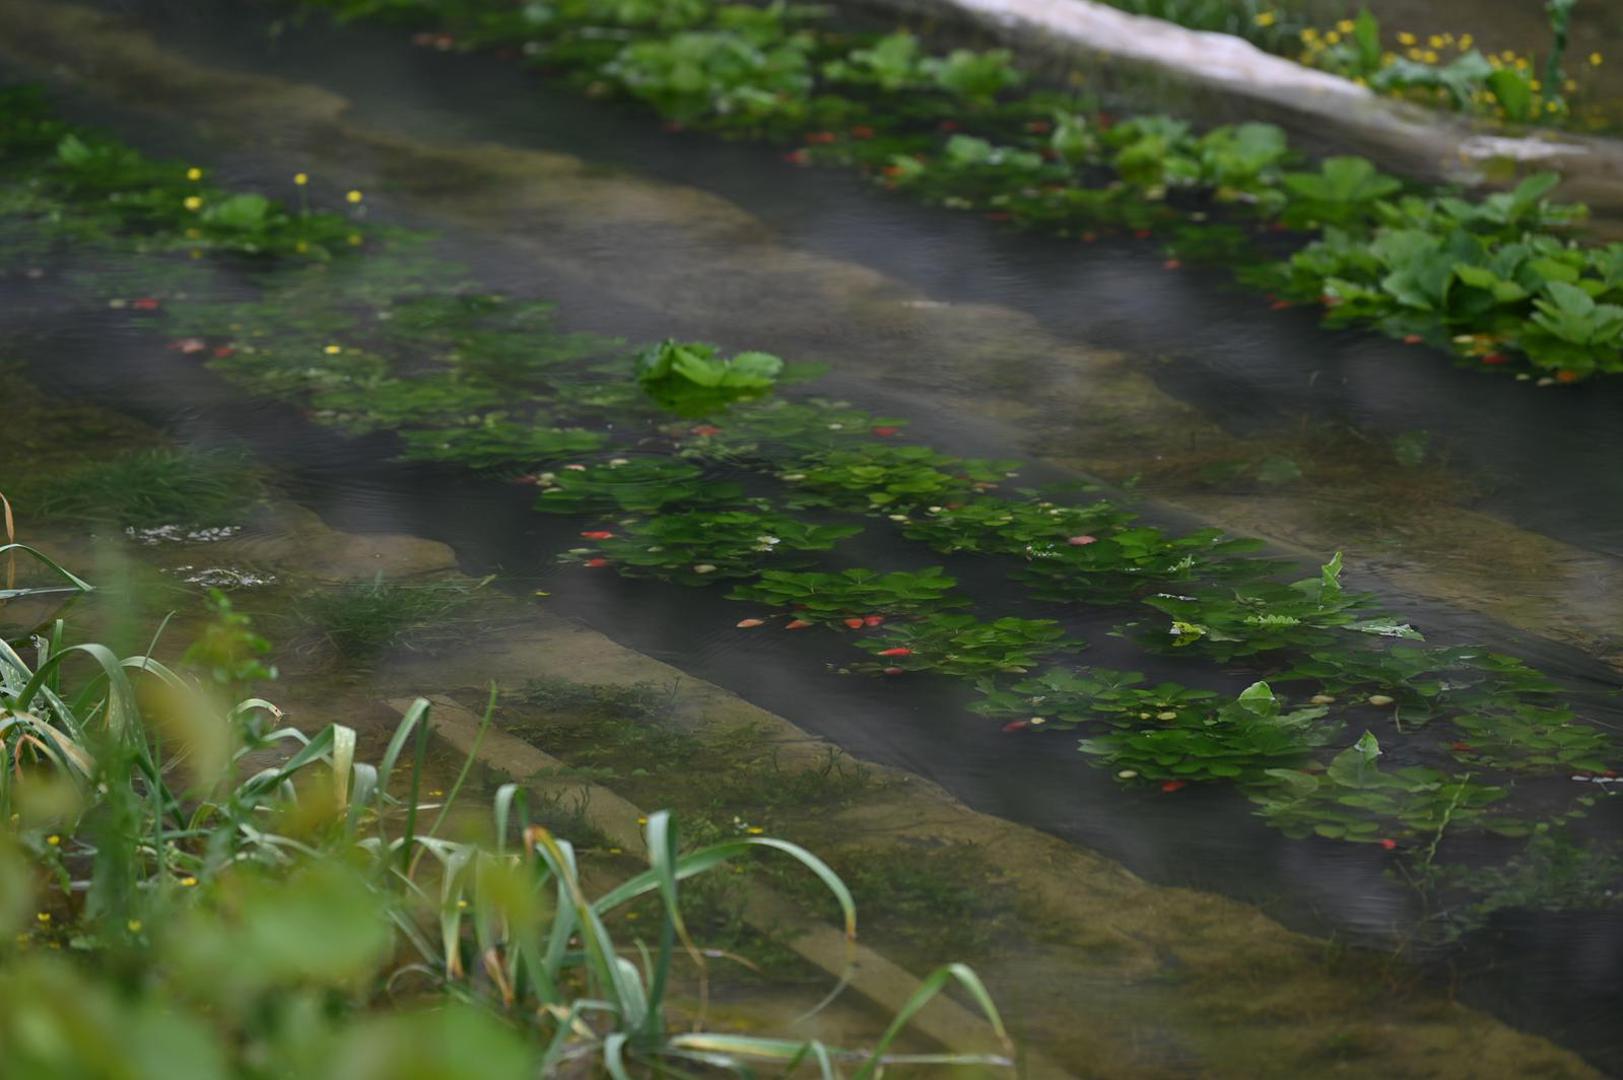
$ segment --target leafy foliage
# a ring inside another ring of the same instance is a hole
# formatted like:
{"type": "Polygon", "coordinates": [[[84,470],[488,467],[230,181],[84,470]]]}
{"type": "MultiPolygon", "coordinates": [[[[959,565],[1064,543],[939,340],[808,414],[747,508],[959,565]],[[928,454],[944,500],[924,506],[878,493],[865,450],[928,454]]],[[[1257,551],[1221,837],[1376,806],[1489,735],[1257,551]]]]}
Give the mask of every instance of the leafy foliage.
{"type": "Polygon", "coordinates": [[[1082,740],[1080,749],[1116,771],[1119,778],[1163,781],[1235,780],[1242,783],[1261,779],[1274,768],[1300,760],[1312,748],[1332,738],[1332,728],[1319,722],[1328,710],[1321,705],[1287,710],[1268,685],[1260,681],[1220,708],[1192,715],[1189,710],[1165,710],[1177,714],[1172,720],[1147,722],[1144,726],[1082,740]]]}
{"type": "Polygon", "coordinates": [[[784,366],[780,358],[761,352],[744,352],[724,360],[715,347],[700,343],[683,343],[667,340],[644,351],[636,362],[636,377],[647,393],[662,406],[684,416],[702,416],[722,410],[734,402],[750,400],[771,392],[784,366]]]}
{"type": "Polygon", "coordinates": [[[1024,673],[1053,651],[1079,647],[1064,641],[1064,629],[1054,621],[1006,617],[984,622],[968,615],[929,615],[917,621],[889,624],[881,636],[860,638],[858,646],[878,657],[877,667],[906,671],[927,670],[953,676],[972,677],[1000,673],[1024,673]]]}
{"type": "Polygon", "coordinates": [[[832,573],[765,570],[757,582],[736,587],[729,597],[793,610],[797,618],[810,622],[834,623],[868,615],[892,616],[930,613],[965,605],[968,601],[950,594],[957,582],[936,566],[917,572],[898,571],[884,574],[863,568],[832,573]]]}
{"type": "Polygon", "coordinates": [[[1433,836],[1448,828],[1484,827],[1507,835],[1524,835],[1528,828],[1521,823],[1492,817],[1488,808],[1506,797],[1507,789],[1417,765],[1383,771],[1377,762],[1383,751],[1374,735],[1367,732],[1352,746],[1338,753],[1321,773],[1284,769],[1269,770],[1268,777],[1275,782],[1251,794],[1261,816],[1293,838],[1311,835],[1356,842],[1373,842],[1414,835],[1433,836]]]}
{"type": "Polygon", "coordinates": [[[725,510],[664,515],[626,525],[607,536],[608,529],[586,533],[596,546],[564,555],[565,561],[586,561],[600,553],[625,574],[655,576],[690,584],[705,584],[721,579],[754,577],[764,565],[793,566],[799,553],[829,550],[839,542],[862,531],[858,525],[815,525],[783,514],[754,510],[725,510]]]}

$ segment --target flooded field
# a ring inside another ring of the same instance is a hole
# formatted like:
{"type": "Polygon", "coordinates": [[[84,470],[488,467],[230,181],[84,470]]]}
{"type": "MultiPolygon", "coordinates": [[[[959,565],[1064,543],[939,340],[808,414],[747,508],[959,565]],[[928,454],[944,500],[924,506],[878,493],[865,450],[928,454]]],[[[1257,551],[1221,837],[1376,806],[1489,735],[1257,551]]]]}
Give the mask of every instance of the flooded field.
{"type": "MultiPolygon", "coordinates": [[[[419,694],[442,716],[413,776],[490,801],[511,781],[605,884],[632,878],[653,811],[673,810],[691,845],[778,836],[823,856],[856,898],[864,972],[830,1010],[797,1022],[839,979],[838,911],[814,876],[772,864],[693,889],[692,934],[718,958],[709,979],[678,977],[680,1008],[726,1030],[872,1046],[907,999],[906,980],[958,960],[980,973],[1033,1076],[1586,1076],[1616,1072],[1623,973],[1617,734],[1623,719],[1623,388],[1607,349],[1557,354],[1544,338],[1362,313],[1364,293],[1303,302],[1264,274],[1309,227],[1254,228],[1234,209],[1166,194],[1101,210],[1097,227],[863,177],[815,155],[837,139],[722,138],[520,63],[500,45],[465,51],[429,32],[261,5],[0,1],[0,83],[44,87],[12,98],[0,259],[6,425],[0,432],[0,485],[15,513],[11,532],[99,587],[68,604],[72,637],[140,654],[169,612],[165,658],[221,618],[214,588],[266,638],[280,678],[256,687],[305,732],[348,724],[375,761],[419,694]],[[76,161],[59,121],[197,172],[196,223],[156,208],[130,243],[118,201],[33,181],[76,161]],[[288,212],[228,200],[264,192],[288,212]]],[[[909,1053],[1001,1051],[962,986],[898,1046],[909,1053]]],[[[8,641],[47,626],[69,594],[46,592],[0,608],[8,641]]],[[[626,939],[661,919],[652,894],[613,916],[626,939]]],[[[997,1066],[902,1063],[911,1075],[997,1066]]],[[[1116,125],[1133,103],[1101,101],[1116,125]]]]}

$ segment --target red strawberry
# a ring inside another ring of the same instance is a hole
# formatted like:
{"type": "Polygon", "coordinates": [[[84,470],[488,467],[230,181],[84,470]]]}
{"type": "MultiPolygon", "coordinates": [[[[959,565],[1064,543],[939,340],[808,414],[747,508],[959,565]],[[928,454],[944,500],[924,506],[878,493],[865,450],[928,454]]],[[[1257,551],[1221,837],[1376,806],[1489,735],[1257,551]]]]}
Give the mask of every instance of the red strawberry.
{"type": "Polygon", "coordinates": [[[901,429],[895,426],[877,426],[870,429],[873,434],[880,437],[890,437],[899,433],[901,429]]]}
{"type": "Polygon", "coordinates": [[[850,617],[843,620],[844,625],[851,629],[861,629],[865,626],[863,618],[858,617],[850,617]]]}
{"type": "Polygon", "coordinates": [[[1484,355],[1481,359],[1482,363],[1486,365],[1500,365],[1508,363],[1509,358],[1503,354],[1499,353],[1491,353],[1484,355]]]}
{"type": "Polygon", "coordinates": [[[886,667],[882,673],[886,676],[891,676],[889,677],[899,676],[905,673],[904,669],[899,667],[886,667]]]}
{"type": "Polygon", "coordinates": [[[608,566],[609,562],[606,558],[600,557],[595,557],[585,561],[584,566],[588,568],[600,568],[608,566]]]}
{"type": "Polygon", "coordinates": [[[1097,538],[1090,535],[1083,534],[1067,538],[1067,544],[1071,546],[1086,546],[1097,542],[1097,538]]]}
{"type": "Polygon", "coordinates": [[[1029,725],[1029,722],[1025,720],[1017,720],[1003,725],[1001,730],[1006,733],[1010,733],[1026,729],[1029,725]]]}
{"type": "Polygon", "coordinates": [[[735,624],[737,628],[745,628],[745,629],[758,627],[764,624],[764,620],[756,618],[746,618],[735,624]]]}
{"type": "Polygon", "coordinates": [[[1174,779],[1163,782],[1161,789],[1163,793],[1173,793],[1187,786],[1187,781],[1174,779]]]}
{"type": "Polygon", "coordinates": [[[793,619],[785,625],[785,630],[799,630],[811,627],[813,623],[800,619],[793,619]]]}
{"type": "Polygon", "coordinates": [[[1403,341],[1405,345],[1417,345],[1423,343],[1424,339],[1422,335],[1412,333],[1404,336],[1403,341]]]}
{"type": "Polygon", "coordinates": [[[879,651],[877,655],[883,657],[900,657],[912,655],[913,651],[909,648],[905,647],[894,647],[879,651]]]}
{"type": "Polygon", "coordinates": [[[1381,847],[1388,851],[1395,850],[1398,845],[1394,839],[1384,838],[1379,841],[1381,847]]]}
{"type": "Polygon", "coordinates": [[[133,300],[130,305],[134,310],[149,311],[158,310],[162,303],[156,298],[148,297],[144,297],[133,300]]]}
{"type": "Polygon", "coordinates": [[[594,540],[605,540],[613,538],[615,534],[613,532],[605,530],[588,530],[580,533],[579,535],[584,538],[594,540]]]}
{"type": "Polygon", "coordinates": [[[1163,269],[1170,271],[1180,270],[1183,264],[1180,259],[1172,258],[1166,260],[1163,264],[1163,269]]]}
{"type": "Polygon", "coordinates": [[[868,627],[875,627],[880,625],[885,621],[883,616],[877,615],[868,615],[863,618],[864,625],[868,627]]]}

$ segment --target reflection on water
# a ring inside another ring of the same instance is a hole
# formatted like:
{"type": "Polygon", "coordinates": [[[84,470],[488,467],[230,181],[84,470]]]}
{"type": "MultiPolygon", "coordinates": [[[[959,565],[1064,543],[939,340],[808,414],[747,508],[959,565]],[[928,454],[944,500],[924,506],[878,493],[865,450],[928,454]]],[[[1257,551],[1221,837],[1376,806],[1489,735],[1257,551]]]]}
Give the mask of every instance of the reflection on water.
{"type": "MultiPolygon", "coordinates": [[[[1437,599],[1463,592],[1481,609],[1554,637],[1553,609],[1582,627],[1571,639],[1605,649],[1623,626],[1615,558],[1623,554],[1623,493],[1617,471],[1623,396],[1608,384],[1548,392],[1458,373],[1421,351],[1353,335],[1324,334],[1305,317],[1274,314],[1214,276],[1166,273],[1156,252],[1133,247],[1075,248],[1025,240],[878,196],[842,178],[782,169],[766,151],[659,134],[640,116],[545,93],[488,60],[414,52],[386,35],[318,30],[267,42],[217,15],[154,23],[195,55],[318,82],[355,102],[346,130],[384,133],[333,147],[327,122],[290,109],[269,123],[306,160],[379,194],[382,207],[446,229],[445,253],[506,290],[558,299],[571,325],[639,340],[678,332],[830,363],[828,387],[877,412],[907,414],[923,440],[960,452],[1025,454],[1119,478],[1143,474],[1152,493],[1207,506],[1319,554],[1345,529],[1389,560],[1376,587],[1439,640],[1501,644],[1599,695],[1616,676],[1591,658],[1456,606],[1416,601],[1403,582],[1432,582],[1437,599]],[[1342,458],[1415,432],[1428,433],[1420,464],[1370,460],[1415,488],[1396,514],[1380,482],[1361,490],[1350,511],[1339,487],[1357,481],[1314,457],[1342,458]],[[1491,517],[1505,521],[1504,558],[1459,565],[1446,546],[1491,517]],[[482,138],[584,160],[495,149],[464,154],[406,139],[482,138]],[[1535,583],[1552,588],[1549,606],[1519,605],[1535,583]],[[1257,465],[1285,455],[1296,473],[1277,467],[1259,479],[1257,465]],[[1335,425],[1352,443],[1308,438],[1335,425]],[[1563,569],[1537,558],[1554,550],[1572,561],[1563,569]],[[1466,480],[1481,494],[1455,501],[1466,480]]],[[[551,556],[575,543],[577,524],[532,513],[529,495],[453,468],[395,463],[387,434],[352,440],[309,426],[288,406],[248,399],[55,281],[22,286],[9,332],[55,390],[133,409],[192,446],[245,439],[294,498],[342,528],[430,537],[449,544],[463,569],[552,594],[548,605],[643,653],[728,688],[858,752],[935,780],[972,805],[1106,853],[1153,880],[1217,889],[1266,906],[1298,925],[1378,938],[1425,915],[1374,849],[1288,840],[1258,823],[1244,799],[1215,790],[1176,800],[1121,792],[1108,776],[1035,739],[1011,739],[963,711],[964,687],[926,678],[888,686],[826,676],[834,647],[731,633],[736,608],[715,595],[558,569],[551,556]]],[[[1464,979],[1467,996],[1602,1056],[1615,1052],[1622,926],[1615,917],[1573,913],[1535,920],[1507,910],[1474,937],[1459,964],[1495,963],[1492,974],[1464,979]]],[[[1108,636],[1113,617],[1075,614],[1068,627],[1093,642],[1089,662],[1119,667],[1145,664],[1127,642],[1108,636]]],[[[236,150],[227,175],[267,182],[287,171],[287,157],[236,150]]],[[[969,591],[996,597],[1001,576],[968,560],[950,567],[969,591]]],[[[186,142],[187,133],[114,116],[129,137],[186,142]]],[[[876,542],[853,560],[882,566],[905,557],[876,542]]],[[[1607,803],[1583,828],[1615,834],[1617,808],[1607,803]]]]}

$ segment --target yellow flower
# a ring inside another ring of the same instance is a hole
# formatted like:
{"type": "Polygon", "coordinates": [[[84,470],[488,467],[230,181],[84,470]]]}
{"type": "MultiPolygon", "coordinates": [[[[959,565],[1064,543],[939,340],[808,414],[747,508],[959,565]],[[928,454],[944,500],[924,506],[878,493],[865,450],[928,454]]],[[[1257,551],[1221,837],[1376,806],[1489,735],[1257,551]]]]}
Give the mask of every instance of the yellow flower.
{"type": "Polygon", "coordinates": [[[55,847],[60,845],[60,836],[54,834],[49,836],[48,836],[46,841],[48,845],[55,847]]]}
{"type": "Polygon", "coordinates": [[[1597,67],[1602,65],[1603,60],[1602,54],[1598,52],[1592,52],[1588,58],[1590,64],[1597,67]]]}
{"type": "Polygon", "coordinates": [[[358,190],[351,190],[346,195],[346,200],[352,204],[359,204],[363,199],[363,194],[358,190]]]}
{"type": "Polygon", "coordinates": [[[39,912],[36,917],[38,922],[43,923],[47,923],[51,922],[52,917],[49,912],[39,912]]]}
{"type": "Polygon", "coordinates": [[[1316,29],[1310,27],[1302,30],[1300,34],[1301,40],[1305,43],[1310,43],[1318,39],[1318,33],[1316,29]]]}
{"type": "Polygon", "coordinates": [[[1434,34],[1429,36],[1427,42],[1430,47],[1434,49],[1441,49],[1446,43],[1445,38],[1441,35],[1434,34]]]}
{"type": "Polygon", "coordinates": [[[308,175],[303,172],[297,172],[293,178],[293,183],[298,186],[304,186],[308,184],[309,180],[308,175]]]}
{"type": "Polygon", "coordinates": [[[1337,44],[1341,39],[1341,34],[1333,30],[1326,33],[1324,40],[1331,45],[1337,44]]]}
{"type": "Polygon", "coordinates": [[[1424,59],[1427,64],[1436,64],[1439,59],[1439,54],[1433,50],[1426,50],[1424,54],[1424,59]]]}
{"type": "Polygon", "coordinates": [[[141,921],[137,919],[130,919],[127,923],[127,928],[130,933],[137,933],[141,931],[143,925],[141,921]]]}
{"type": "Polygon", "coordinates": [[[1254,18],[1254,23],[1259,27],[1268,27],[1274,25],[1277,20],[1277,16],[1275,12],[1271,11],[1265,11],[1257,14],[1254,18]]]}
{"type": "Polygon", "coordinates": [[[1412,46],[1416,44],[1418,40],[1414,34],[1406,31],[1401,31],[1396,36],[1399,43],[1405,46],[1412,46]]]}
{"type": "Polygon", "coordinates": [[[765,830],[763,827],[757,826],[751,826],[746,829],[746,832],[750,835],[759,835],[764,834],[765,830]]]}
{"type": "Polygon", "coordinates": [[[195,887],[198,883],[198,879],[194,876],[189,875],[180,879],[179,884],[184,887],[195,887]]]}
{"type": "Polygon", "coordinates": [[[336,355],[342,352],[342,347],[336,344],[330,344],[324,347],[324,353],[328,355],[336,355]]]}
{"type": "Polygon", "coordinates": [[[357,233],[348,234],[347,241],[351,246],[360,246],[363,242],[363,237],[357,233]]]}
{"type": "Polygon", "coordinates": [[[1337,22],[1335,29],[1344,34],[1349,34],[1355,31],[1356,24],[1351,20],[1344,19],[1337,22]]]}
{"type": "Polygon", "coordinates": [[[1463,52],[1468,50],[1474,45],[1474,39],[1473,35],[1469,33],[1465,33],[1459,39],[1457,43],[1458,49],[1463,52]]]}
{"type": "Polygon", "coordinates": [[[187,170],[186,175],[186,179],[194,182],[199,181],[203,178],[203,173],[201,169],[196,167],[192,167],[187,170]]]}
{"type": "Polygon", "coordinates": [[[295,249],[297,253],[306,253],[308,250],[308,243],[303,240],[298,240],[295,245],[295,249]]]}
{"type": "Polygon", "coordinates": [[[186,209],[194,212],[200,210],[203,204],[203,200],[198,196],[188,196],[183,200],[183,204],[186,209]]]}

